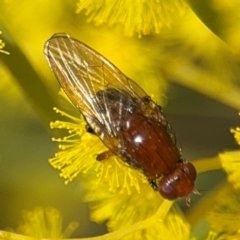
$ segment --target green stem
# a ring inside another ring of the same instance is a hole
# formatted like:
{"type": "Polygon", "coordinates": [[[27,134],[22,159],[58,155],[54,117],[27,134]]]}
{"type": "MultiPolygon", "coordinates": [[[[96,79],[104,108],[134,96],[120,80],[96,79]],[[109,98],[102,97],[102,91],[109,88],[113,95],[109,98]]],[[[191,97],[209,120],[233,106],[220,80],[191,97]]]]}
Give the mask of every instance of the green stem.
{"type": "Polygon", "coordinates": [[[195,13],[202,21],[206,26],[208,28],[215,34],[216,34],[218,37],[223,38],[222,27],[223,23],[222,25],[221,17],[218,12],[214,9],[213,5],[213,1],[205,0],[188,0],[188,2],[192,9],[195,13]]]}
{"type": "MultiPolygon", "coordinates": [[[[44,82],[38,74],[34,69],[29,61],[21,50],[19,46],[15,43],[12,37],[8,34],[5,28],[1,37],[6,44],[5,48],[11,55],[0,54],[0,58],[2,63],[6,66],[14,77],[17,82],[28,98],[34,106],[34,107],[47,126],[49,126],[50,121],[56,118],[53,109],[57,104],[54,99],[54,95],[49,92],[47,87],[44,82]]],[[[1,25],[1,29],[3,28],[1,25]]]]}
{"type": "Polygon", "coordinates": [[[217,170],[222,169],[222,166],[219,156],[217,156],[210,158],[206,158],[198,160],[197,160],[193,162],[195,167],[196,167],[198,173],[200,173],[208,171],[217,170]]]}

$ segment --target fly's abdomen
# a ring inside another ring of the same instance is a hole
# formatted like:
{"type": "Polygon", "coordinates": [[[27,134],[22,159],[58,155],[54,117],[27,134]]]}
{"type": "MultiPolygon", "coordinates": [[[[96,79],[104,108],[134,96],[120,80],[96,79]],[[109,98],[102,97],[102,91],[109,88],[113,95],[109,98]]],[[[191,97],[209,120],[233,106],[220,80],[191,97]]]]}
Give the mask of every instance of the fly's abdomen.
{"type": "Polygon", "coordinates": [[[171,137],[167,131],[166,127],[160,123],[152,120],[147,119],[141,114],[129,114],[127,118],[123,121],[122,126],[123,132],[122,130],[125,153],[125,158],[128,164],[134,168],[141,170],[148,178],[152,180],[156,179],[162,175],[166,175],[170,173],[175,167],[180,158],[179,152],[177,148],[173,142],[171,137]]]}

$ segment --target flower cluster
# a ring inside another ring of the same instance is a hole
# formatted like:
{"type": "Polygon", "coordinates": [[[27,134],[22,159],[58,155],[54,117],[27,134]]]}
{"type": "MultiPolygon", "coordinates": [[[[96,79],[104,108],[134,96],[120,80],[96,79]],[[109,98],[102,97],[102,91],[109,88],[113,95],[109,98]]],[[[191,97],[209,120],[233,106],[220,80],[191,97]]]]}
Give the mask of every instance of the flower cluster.
{"type": "MultiPolygon", "coordinates": [[[[53,2],[34,1],[26,6],[27,0],[20,3],[6,1],[9,5],[1,6],[1,25],[9,30],[9,37],[0,42],[0,53],[6,69],[1,69],[1,73],[8,72],[15,79],[30,98],[36,108],[47,123],[53,118],[51,109],[59,103],[51,90],[53,84],[49,83],[46,71],[38,66],[43,56],[37,55],[48,35],[57,31],[56,25],[61,19],[62,27],[70,34],[79,32],[82,36],[82,40],[116,61],[116,65],[123,62],[132,79],[138,76],[141,87],[156,96],[165,95],[169,81],[196,91],[219,102],[236,109],[240,109],[239,70],[239,11],[240,5],[238,0],[231,1],[217,0],[211,2],[190,0],[186,4],[185,0],[151,0],[147,1],[133,0],[118,0],[106,1],[78,0],[76,13],[85,12],[89,21],[99,25],[106,23],[117,28],[119,32],[112,31],[106,26],[95,28],[77,15],[67,13],[69,6],[66,0],[57,5],[53,2]],[[12,62],[3,54],[9,54],[4,50],[5,42],[8,47],[13,41],[16,52],[11,55],[17,57],[12,62]],[[23,59],[26,65],[20,69],[19,59],[23,59]],[[40,14],[34,14],[37,8],[40,14]],[[75,24],[80,19],[82,24],[75,24]],[[33,25],[29,28],[31,18],[33,25]],[[66,16],[62,22],[62,15],[66,16]],[[39,30],[37,35],[35,29],[39,30]],[[73,27],[73,22],[77,27],[73,27]]],[[[216,170],[225,171],[227,181],[221,184],[219,189],[206,196],[204,194],[188,209],[181,210],[176,202],[163,199],[159,193],[153,190],[143,174],[129,167],[120,159],[114,156],[100,162],[96,161],[96,157],[107,150],[98,137],[86,131],[86,123],[82,116],[73,116],[55,107],[57,113],[62,115],[61,119],[51,123],[51,128],[67,131],[66,137],[52,139],[59,144],[59,152],[48,162],[59,171],[66,184],[78,179],[84,188],[83,200],[88,204],[92,221],[99,223],[106,223],[109,233],[98,237],[88,238],[89,240],[136,239],[192,239],[220,240],[240,238],[240,200],[239,185],[240,171],[240,151],[228,151],[209,158],[195,160],[194,164],[199,175],[204,172],[216,170]]],[[[62,217],[55,208],[37,208],[24,213],[24,221],[15,232],[0,231],[0,240],[16,240],[57,239],[68,238],[77,226],[76,222],[69,224],[66,230],[62,230],[62,217]]],[[[230,130],[240,146],[240,127],[230,130]]],[[[225,112],[221,112],[221,117],[225,117],[225,112]]],[[[183,113],[179,108],[176,112],[183,113]]],[[[21,158],[17,155],[17,162],[21,158]]]]}
{"type": "Polygon", "coordinates": [[[97,2],[90,0],[84,1],[80,0],[77,6],[77,13],[86,10],[86,15],[88,15],[88,22],[94,22],[98,25],[104,23],[108,23],[110,26],[115,25],[128,36],[131,36],[137,33],[139,37],[146,35],[155,34],[159,33],[163,26],[170,26],[173,18],[185,11],[184,10],[185,6],[184,1],[180,0],[172,1],[159,1],[153,0],[149,1],[131,0],[132,1],[125,0],[104,1],[102,0],[97,2]]]}

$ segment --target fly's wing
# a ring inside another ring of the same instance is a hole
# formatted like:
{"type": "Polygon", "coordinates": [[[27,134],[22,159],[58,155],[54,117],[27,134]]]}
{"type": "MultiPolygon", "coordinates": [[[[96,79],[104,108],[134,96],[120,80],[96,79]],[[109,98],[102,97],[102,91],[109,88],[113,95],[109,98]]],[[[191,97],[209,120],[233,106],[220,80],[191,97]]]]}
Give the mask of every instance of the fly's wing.
{"type": "MultiPolygon", "coordinates": [[[[89,47],[65,34],[56,34],[46,42],[44,52],[49,64],[63,89],[72,102],[80,111],[84,115],[85,119],[92,119],[99,122],[99,126],[105,127],[106,131],[105,135],[109,137],[117,136],[117,130],[111,122],[116,121],[116,115],[112,116],[111,113],[103,113],[101,109],[103,104],[107,110],[109,102],[100,103],[96,95],[100,91],[104,91],[108,89],[114,89],[117,91],[124,91],[130,96],[129,101],[133,98],[140,100],[139,101],[148,95],[136,84],[128,78],[116,67],[101,55],[89,47]]],[[[119,122],[122,119],[121,112],[120,110],[118,116],[119,122]]]]}

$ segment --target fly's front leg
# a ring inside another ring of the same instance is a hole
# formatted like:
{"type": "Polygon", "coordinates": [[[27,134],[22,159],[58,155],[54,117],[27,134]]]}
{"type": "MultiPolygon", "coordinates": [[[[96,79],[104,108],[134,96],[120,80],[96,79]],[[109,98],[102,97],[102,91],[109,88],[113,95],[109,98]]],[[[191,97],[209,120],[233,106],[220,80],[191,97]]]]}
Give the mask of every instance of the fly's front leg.
{"type": "Polygon", "coordinates": [[[156,191],[158,191],[158,186],[155,180],[148,179],[149,182],[152,188],[156,191]]]}
{"type": "Polygon", "coordinates": [[[103,152],[97,155],[96,160],[98,161],[102,161],[107,159],[113,156],[114,154],[109,150],[104,152],[103,152]]]}

